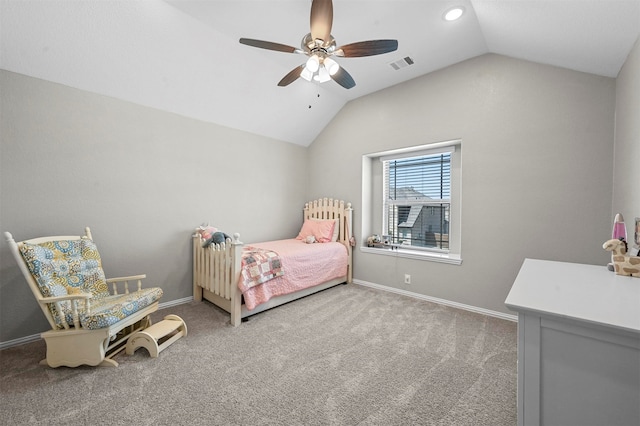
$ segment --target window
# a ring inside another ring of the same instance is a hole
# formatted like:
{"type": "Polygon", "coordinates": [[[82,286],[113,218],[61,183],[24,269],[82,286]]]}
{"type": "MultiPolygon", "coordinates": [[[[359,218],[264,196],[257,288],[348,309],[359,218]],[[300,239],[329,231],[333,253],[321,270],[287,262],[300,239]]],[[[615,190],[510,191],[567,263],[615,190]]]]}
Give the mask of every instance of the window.
{"type": "Polygon", "coordinates": [[[434,250],[449,253],[449,233],[451,194],[451,149],[445,149],[444,152],[433,152],[421,153],[416,156],[382,157],[383,169],[383,233],[392,245],[409,246],[416,249],[434,250]]]}
{"type": "Polygon", "coordinates": [[[454,140],[363,155],[362,223],[363,243],[360,248],[362,252],[457,264],[462,262],[460,253],[461,241],[461,140],[454,140]],[[383,247],[367,247],[366,237],[379,233],[388,244],[383,247]]]}

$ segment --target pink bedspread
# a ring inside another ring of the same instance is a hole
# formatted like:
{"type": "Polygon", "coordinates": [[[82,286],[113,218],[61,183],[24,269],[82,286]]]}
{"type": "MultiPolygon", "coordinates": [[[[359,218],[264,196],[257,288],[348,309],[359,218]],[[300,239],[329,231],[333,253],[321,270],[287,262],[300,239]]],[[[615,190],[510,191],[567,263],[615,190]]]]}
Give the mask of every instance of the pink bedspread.
{"type": "Polygon", "coordinates": [[[284,274],[265,283],[248,289],[243,294],[246,307],[250,310],[276,296],[287,294],[332,280],[347,275],[348,255],[346,247],[340,243],[325,243],[307,244],[301,240],[290,239],[251,244],[254,247],[275,251],[281,257],[284,274]]]}

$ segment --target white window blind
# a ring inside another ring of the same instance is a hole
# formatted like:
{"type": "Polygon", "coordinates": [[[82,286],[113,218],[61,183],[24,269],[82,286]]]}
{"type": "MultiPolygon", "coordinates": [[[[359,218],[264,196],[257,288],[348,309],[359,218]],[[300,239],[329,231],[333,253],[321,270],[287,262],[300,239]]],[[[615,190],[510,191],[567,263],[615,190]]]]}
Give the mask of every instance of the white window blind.
{"type": "Polygon", "coordinates": [[[390,243],[401,245],[407,248],[445,252],[449,252],[449,237],[451,194],[451,154],[455,148],[449,147],[444,149],[417,152],[389,157],[380,157],[383,164],[383,217],[384,235],[388,237],[390,243]]]}

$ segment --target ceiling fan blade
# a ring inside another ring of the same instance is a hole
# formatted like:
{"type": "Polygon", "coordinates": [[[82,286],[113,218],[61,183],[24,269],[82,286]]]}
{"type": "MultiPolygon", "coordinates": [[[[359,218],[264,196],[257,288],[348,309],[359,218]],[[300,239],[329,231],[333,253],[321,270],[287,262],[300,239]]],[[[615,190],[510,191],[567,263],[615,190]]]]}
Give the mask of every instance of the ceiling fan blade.
{"type": "Polygon", "coordinates": [[[331,0],[313,0],[311,5],[310,24],[311,34],[313,40],[320,39],[326,42],[330,41],[333,16],[333,8],[331,0]]]}
{"type": "Polygon", "coordinates": [[[397,40],[369,40],[371,41],[356,42],[339,47],[334,53],[334,55],[344,57],[363,57],[383,54],[397,50],[398,46],[397,40]]]}
{"type": "Polygon", "coordinates": [[[297,67],[292,70],[286,75],[284,76],[278,84],[278,86],[282,87],[286,86],[290,84],[299,78],[301,73],[305,66],[304,64],[297,67]]]}
{"type": "Polygon", "coordinates": [[[242,45],[243,44],[250,46],[264,49],[277,51],[291,53],[295,53],[301,51],[294,47],[282,44],[271,42],[253,39],[245,38],[240,38],[239,41],[242,45]]]}
{"type": "Polygon", "coordinates": [[[334,81],[343,87],[347,89],[353,88],[356,84],[354,80],[350,74],[341,66],[338,71],[333,75],[330,76],[334,81]]]}

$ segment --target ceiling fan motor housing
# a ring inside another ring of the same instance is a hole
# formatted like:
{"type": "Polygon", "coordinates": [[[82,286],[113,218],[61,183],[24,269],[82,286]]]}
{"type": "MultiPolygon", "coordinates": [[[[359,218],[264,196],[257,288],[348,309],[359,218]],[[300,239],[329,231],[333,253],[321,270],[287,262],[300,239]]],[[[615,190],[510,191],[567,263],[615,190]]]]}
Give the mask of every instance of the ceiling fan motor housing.
{"type": "Polygon", "coordinates": [[[318,51],[322,51],[326,54],[331,55],[335,50],[336,46],[336,42],[333,36],[330,36],[330,40],[326,41],[319,39],[313,39],[311,33],[306,34],[301,41],[301,46],[304,51],[309,55],[314,53],[318,51]]]}

